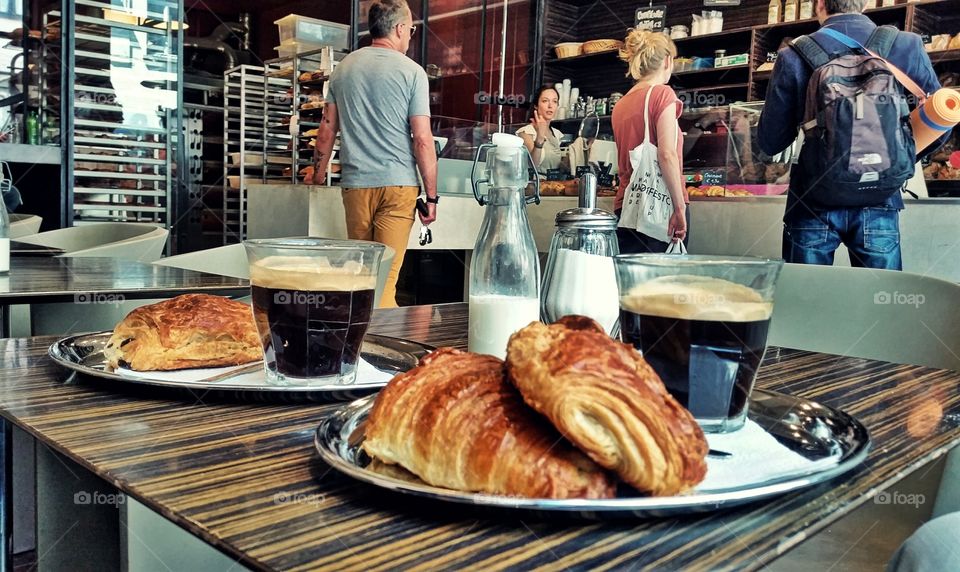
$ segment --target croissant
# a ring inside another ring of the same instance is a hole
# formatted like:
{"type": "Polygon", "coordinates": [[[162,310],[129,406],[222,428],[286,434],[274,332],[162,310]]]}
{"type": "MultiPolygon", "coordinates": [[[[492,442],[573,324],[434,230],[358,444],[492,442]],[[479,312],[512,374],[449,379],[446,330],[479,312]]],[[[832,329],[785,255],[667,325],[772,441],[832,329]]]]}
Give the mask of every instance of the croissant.
{"type": "Polygon", "coordinates": [[[443,347],[425,357],[417,367],[394,378],[379,394],[366,423],[364,449],[373,458],[388,464],[398,464],[431,485],[458,490],[537,498],[608,498],[614,496],[615,486],[611,476],[563,439],[548,423],[526,406],[518,392],[505,380],[503,361],[495,357],[470,353],[443,347]]]}
{"type": "Polygon", "coordinates": [[[636,350],[609,337],[598,323],[587,317],[568,316],[549,326],[536,322],[518,331],[510,339],[507,351],[508,378],[519,390],[527,404],[548,418],[561,433],[600,465],[615,472],[626,482],[640,491],[656,495],[673,495],[691,488],[705,477],[708,446],[702,431],[690,413],[670,395],[657,375],[636,350]]]}
{"type": "Polygon", "coordinates": [[[240,365],[262,359],[262,347],[250,305],[222,297],[205,294],[188,294],[134,309],[115,328],[113,334],[104,348],[104,355],[111,370],[122,366],[139,371],[162,370],[240,365]]]}

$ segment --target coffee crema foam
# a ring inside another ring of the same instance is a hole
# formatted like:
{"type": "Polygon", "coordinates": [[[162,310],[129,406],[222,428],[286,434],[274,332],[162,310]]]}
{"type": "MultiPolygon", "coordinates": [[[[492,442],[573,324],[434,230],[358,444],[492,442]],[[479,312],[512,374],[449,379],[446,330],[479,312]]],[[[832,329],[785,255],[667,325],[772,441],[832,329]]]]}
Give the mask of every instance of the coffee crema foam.
{"type": "Polygon", "coordinates": [[[767,320],[772,316],[773,303],[763,299],[759,292],[747,286],[716,278],[703,276],[678,275],[657,278],[635,287],[619,299],[621,308],[638,314],[668,318],[707,321],[748,322],[767,320]]]}
{"type": "Polygon", "coordinates": [[[341,267],[333,267],[326,257],[271,256],[253,263],[250,268],[250,280],[253,285],[264,288],[309,291],[340,291],[344,292],[375,289],[377,278],[376,274],[371,274],[369,268],[356,261],[349,261],[341,267]]]}

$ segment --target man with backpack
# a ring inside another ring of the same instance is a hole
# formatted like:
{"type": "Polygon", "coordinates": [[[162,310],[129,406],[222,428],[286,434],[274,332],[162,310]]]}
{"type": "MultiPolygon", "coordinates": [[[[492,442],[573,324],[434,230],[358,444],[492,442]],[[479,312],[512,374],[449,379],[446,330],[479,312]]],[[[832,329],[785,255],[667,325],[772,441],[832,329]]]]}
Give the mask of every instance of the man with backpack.
{"type": "Polygon", "coordinates": [[[887,26],[877,27],[862,11],[866,0],[816,0],[816,13],[822,27],[811,35],[794,39],[789,46],[781,49],[772,75],[758,129],[759,147],[771,156],[793,144],[799,128],[803,130],[804,142],[798,163],[793,166],[784,220],[783,257],[787,262],[832,265],[835,251],[841,243],[848,247],[852,266],[902,270],[898,212],[904,208],[901,192],[913,174],[918,152],[932,152],[949,137],[949,133],[927,150],[915,149],[908,113],[918,100],[941,88],[919,36],[887,26]]]}

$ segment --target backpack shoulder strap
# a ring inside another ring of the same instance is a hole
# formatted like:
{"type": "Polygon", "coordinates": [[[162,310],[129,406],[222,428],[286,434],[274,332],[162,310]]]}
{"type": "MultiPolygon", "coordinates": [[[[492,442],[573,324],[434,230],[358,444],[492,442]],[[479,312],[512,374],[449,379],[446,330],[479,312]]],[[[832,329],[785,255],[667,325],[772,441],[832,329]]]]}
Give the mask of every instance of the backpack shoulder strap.
{"type": "Polygon", "coordinates": [[[876,28],[869,38],[865,45],[866,49],[879,55],[883,58],[888,58],[890,52],[897,37],[898,31],[894,26],[884,25],[876,28]]]}
{"type": "Polygon", "coordinates": [[[804,35],[791,40],[790,45],[811,68],[815,70],[830,62],[831,58],[829,53],[825,50],[813,39],[806,35],[804,35]]]}

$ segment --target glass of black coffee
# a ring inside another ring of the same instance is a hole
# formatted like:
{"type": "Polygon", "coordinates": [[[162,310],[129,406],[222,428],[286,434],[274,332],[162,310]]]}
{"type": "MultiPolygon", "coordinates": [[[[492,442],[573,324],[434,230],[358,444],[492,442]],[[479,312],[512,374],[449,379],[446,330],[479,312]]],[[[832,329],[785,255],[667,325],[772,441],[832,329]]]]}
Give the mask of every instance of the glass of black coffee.
{"type": "Polygon", "coordinates": [[[385,247],[374,242],[305,238],[249,240],[244,242],[250,264],[250,276],[254,318],[263,344],[266,375],[269,383],[281,385],[309,385],[352,384],[355,380],[362,342],[368,327],[374,305],[379,266],[385,247]]]}
{"type": "Polygon", "coordinates": [[[639,350],[661,378],[670,393],[691,412],[705,432],[724,433],[739,430],[746,421],[749,397],[764,353],[773,307],[774,290],[783,261],[758,258],[642,254],[616,256],[615,261],[620,298],[621,339],[639,350]]]}

